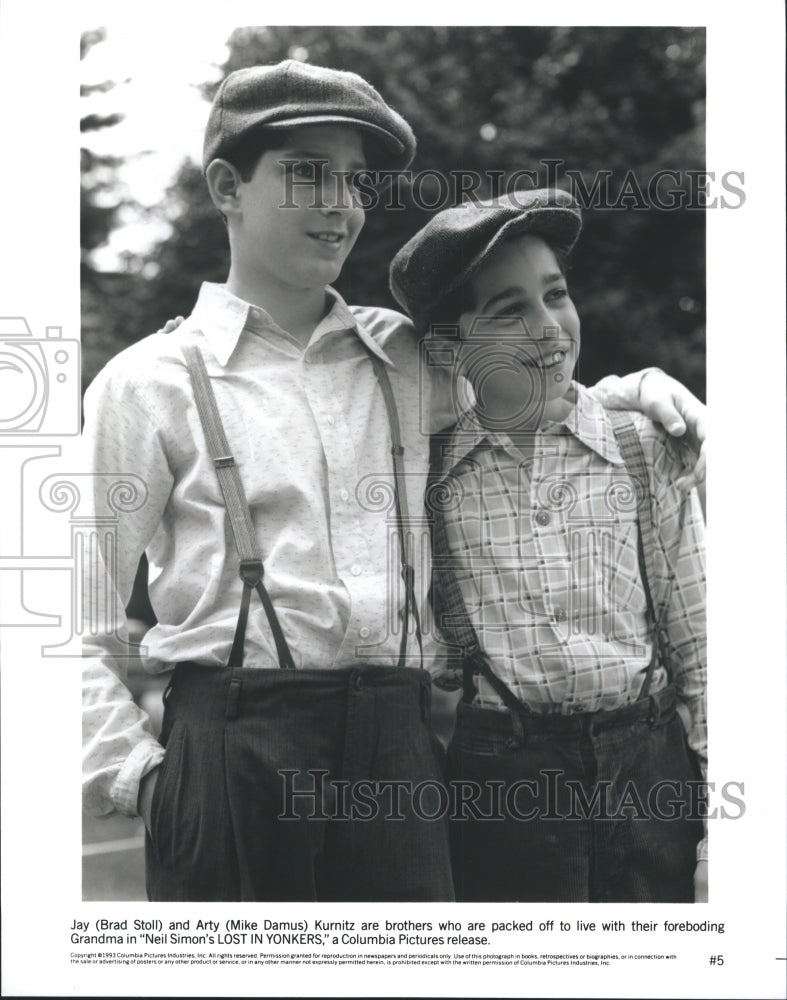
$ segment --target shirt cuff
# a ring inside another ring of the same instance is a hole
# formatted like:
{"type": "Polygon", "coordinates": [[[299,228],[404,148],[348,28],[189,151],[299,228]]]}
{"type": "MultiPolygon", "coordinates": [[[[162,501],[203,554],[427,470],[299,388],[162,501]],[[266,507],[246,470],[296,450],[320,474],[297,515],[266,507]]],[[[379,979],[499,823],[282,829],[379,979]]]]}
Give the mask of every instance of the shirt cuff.
{"type": "Polygon", "coordinates": [[[708,861],[708,839],[706,835],[697,845],[696,854],[696,858],[697,862],[702,861],[708,861]]]}
{"type": "Polygon", "coordinates": [[[130,816],[138,816],[138,804],[139,786],[143,777],[162,762],[165,752],[164,748],[152,738],[136,745],[124,762],[111,789],[110,796],[115,807],[120,813],[130,816]]]}

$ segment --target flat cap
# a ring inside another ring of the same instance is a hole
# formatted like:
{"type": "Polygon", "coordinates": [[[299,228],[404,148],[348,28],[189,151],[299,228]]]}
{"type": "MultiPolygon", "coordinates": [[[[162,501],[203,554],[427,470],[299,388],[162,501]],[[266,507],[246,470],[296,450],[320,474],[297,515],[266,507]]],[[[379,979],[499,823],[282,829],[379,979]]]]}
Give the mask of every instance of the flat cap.
{"type": "Polygon", "coordinates": [[[555,248],[567,254],[576,242],[582,226],[580,210],[568,192],[553,188],[516,191],[501,197],[484,201],[470,201],[437,214],[398,251],[390,266],[390,288],[396,300],[410,316],[418,332],[426,332],[439,303],[467,281],[502,242],[515,235],[529,233],[543,237],[555,248]]]}
{"type": "Polygon", "coordinates": [[[410,126],[398,113],[388,106],[374,87],[357,74],[313,65],[295,60],[286,60],[274,65],[248,67],[229,74],[221,84],[214,98],[205,133],[203,153],[203,169],[214,159],[225,157],[249,131],[259,129],[283,129],[313,124],[332,123],[353,125],[376,140],[369,164],[395,170],[406,169],[415,155],[416,141],[410,126]]]}

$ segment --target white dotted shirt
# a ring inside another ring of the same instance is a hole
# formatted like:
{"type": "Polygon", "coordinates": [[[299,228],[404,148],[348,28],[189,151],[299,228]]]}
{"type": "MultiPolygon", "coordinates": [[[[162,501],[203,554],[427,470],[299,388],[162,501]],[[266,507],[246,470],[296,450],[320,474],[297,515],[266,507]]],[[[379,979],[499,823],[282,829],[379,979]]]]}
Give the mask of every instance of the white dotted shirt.
{"type": "MultiPolygon", "coordinates": [[[[386,408],[367,350],[385,361],[396,398],[404,446],[408,504],[415,539],[416,591],[426,626],[425,667],[434,665],[425,604],[429,567],[428,530],[422,514],[430,430],[451,420],[434,415],[432,384],[422,385],[418,343],[410,321],[398,313],[382,308],[348,307],[335,292],[331,310],[316,328],[305,350],[261,309],[241,301],[220,285],[204,284],[193,314],[173,333],[152,335],[114,357],[86,392],[84,442],[94,487],[93,516],[105,531],[100,560],[85,554],[84,805],[89,811],[135,813],[140,778],[160,762],[164,753],[124,684],[125,615],[139,558],[146,550],[150,564],[149,595],[159,623],[145,637],[148,671],[162,671],[183,660],[222,666],[228,661],[242,590],[236,552],[225,507],[201,427],[181,346],[195,343],[203,352],[226,432],[243,481],[264,562],[266,584],[297,667],[339,668],[359,663],[390,666],[398,664],[403,596],[392,490],[391,442],[386,408]],[[138,489],[114,488],[124,477],[138,489]]],[[[260,601],[253,593],[243,664],[255,667],[279,667],[275,647],[260,601]]],[[[408,642],[408,666],[421,665],[413,635],[408,642]]]]}

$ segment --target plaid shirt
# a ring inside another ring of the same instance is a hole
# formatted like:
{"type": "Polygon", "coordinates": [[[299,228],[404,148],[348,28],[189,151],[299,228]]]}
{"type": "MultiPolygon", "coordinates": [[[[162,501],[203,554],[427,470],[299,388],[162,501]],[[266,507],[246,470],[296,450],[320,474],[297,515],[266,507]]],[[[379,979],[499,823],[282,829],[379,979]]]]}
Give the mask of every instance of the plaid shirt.
{"type": "MultiPolygon", "coordinates": [[[[564,421],[548,425],[535,435],[533,451],[521,451],[506,434],[484,429],[470,413],[459,423],[442,449],[440,476],[445,491],[442,499],[449,555],[471,623],[495,673],[533,710],[563,713],[616,709],[637,700],[652,651],[637,552],[636,500],[611,425],[603,407],[582,386],[572,382],[577,402],[564,421]]],[[[707,758],[705,581],[704,522],[695,492],[685,501],[674,482],[685,468],[683,447],[641,414],[631,413],[645,452],[655,503],[654,526],[660,543],[659,578],[650,581],[655,603],[669,599],[667,617],[672,673],[691,745],[704,768],[707,758]],[[675,581],[669,594],[669,565],[675,581]]],[[[478,703],[496,707],[503,704],[484,679],[478,677],[478,703]]],[[[669,683],[663,666],[656,666],[650,690],[655,693],[669,683]]]]}

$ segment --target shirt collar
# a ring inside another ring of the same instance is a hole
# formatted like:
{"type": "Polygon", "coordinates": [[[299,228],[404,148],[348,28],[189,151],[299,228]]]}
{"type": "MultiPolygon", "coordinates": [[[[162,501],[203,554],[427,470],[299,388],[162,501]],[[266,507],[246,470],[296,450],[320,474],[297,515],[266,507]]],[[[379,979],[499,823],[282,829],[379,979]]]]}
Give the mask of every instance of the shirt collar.
{"type": "MultiPolygon", "coordinates": [[[[226,285],[203,281],[195,307],[189,319],[189,325],[202,331],[216,359],[222,367],[226,366],[240,339],[241,334],[248,324],[253,324],[256,330],[272,329],[281,330],[270,315],[260,307],[249,303],[229,292],[226,285]]],[[[358,322],[341,296],[330,286],[325,289],[332,302],[331,309],[316,327],[309,344],[310,348],[329,333],[344,330],[353,330],[365,346],[387,364],[393,365],[388,356],[358,322]]]]}
{"type": "Polygon", "coordinates": [[[611,464],[620,465],[624,463],[616,441],[613,428],[605,408],[585,387],[575,381],[571,383],[576,395],[576,403],[563,421],[559,422],[585,445],[611,464]]]}
{"type": "MultiPolygon", "coordinates": [[[[615,465],[624,465],[623,460],[617,445],[613,429],[603,405],[583,386],[573,381],[570,386],[574,390],[576,402],[564,419],[548,424],[540,431],[538,436],[558,432],[563,428],[606,461],[615,465]]],[[[511,439],[505,432],[491,430],[482,425],[473,411],[469,410],[462,415],[451,433],[449,440],[444,447],[441,477],[445,477],[458,462],[486,440],[491,446],[510,451],[513,446],[511,439]]]]}

